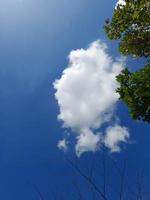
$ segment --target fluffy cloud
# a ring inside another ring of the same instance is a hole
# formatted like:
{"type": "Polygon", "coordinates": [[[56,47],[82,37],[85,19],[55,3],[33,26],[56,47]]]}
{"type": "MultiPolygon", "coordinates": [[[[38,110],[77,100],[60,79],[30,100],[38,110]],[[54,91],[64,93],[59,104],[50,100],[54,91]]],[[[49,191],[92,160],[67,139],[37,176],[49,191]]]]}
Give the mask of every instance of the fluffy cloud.
{"type": "Polygon", "coordinates": [[[67,148],[67,143],[66,139],[61,139],[63,140],[59,140],[57,146],[59,149],[65,152],[67,151],[68,147],[67,148]]]}
{"type": "Polygon", "coordinates": [[[120,150],[120,143],[125,142],[127,142],[129,138],[129,133],[127,128],[126,127],[122,127],[116,124],[117,125],[111,126],[113,127],[108,127],[106,130],[106,135],[104,139],[104,142],[105,146],[109,148],[111,152],[119,152],[120,150]]]}
{"type": "Polygon", "coordinates": [[[126,5],[126,4],[125,0],[118,0],[118,2],[117,2],[115,7],[116,9],[118,5],[122,6],[126,5]]]}
{"type": "Polygon", "coordinates": [[[58,119],[62,121],[65,128],[70,128],[77,133],[77,138],[76,151],[78,155],[86,151],[95,151],[100,138],[99,135],[95,134],[94,133],[96,129],[100,128],[103,123],[110,121],[113,114],[115,104],[118,99],[118,95],[116,91],[118,84],[115,78],[120,72],[123,68],[123,60],[118,60],[114,61],[106,52],[107,48],[105,44],[99,41],[95,41],[86,49],[80,49],[71,51],[69,55],[69,63],[68,67],[64,70],[60,79],[54,82],[54,88],[56,89],[55,98],[57,99],[60,111],[58,119]]]}
{"type": "Polygon", "coordinates": [[[75,149],[76,147],[76,152],[78,157],[84,152],[89,151],[93,151],[93,152],[97,150],[99,148],[98,144],[100,143],[100,135],[98,134],[93,134],[93,132],[88,129],[87,130],[83,130],[83,132],[79,135],[77,137],[77,143],[75,149]]]}
{"type": "Polygon", "coordinates": [[[98,128],[104,122],[109,120],[112,113],[112,108],[119,97],[115,91],[118,85],[114,77],[121,71],[122,67],[122,62],[113,62],[112,60],[105,51],[107,47],[98,40],[90,45],[88,49],[85,50],[83,49],[72,51],[69,56],[69,66],[64,70],[61,78],[55,81],[54,86],[56,90],[55,96],[58,102],[60,109],[60,113],[57,117],[64,122],[64,127],[70,127],[79,131],[85,128],[98,128]]]}

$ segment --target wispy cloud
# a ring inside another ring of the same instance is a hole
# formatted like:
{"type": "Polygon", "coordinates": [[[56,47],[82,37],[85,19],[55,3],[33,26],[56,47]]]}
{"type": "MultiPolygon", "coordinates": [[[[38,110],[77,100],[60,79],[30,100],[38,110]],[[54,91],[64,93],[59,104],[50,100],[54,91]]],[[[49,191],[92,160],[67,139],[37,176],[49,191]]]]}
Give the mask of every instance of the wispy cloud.
{"type": "Polygon", "coordinates": [[[99,149],[100,137],[101,136],[97,133],[98,134],[93,134],[93,132],[89,129],[85,130],[87,129],[83,130],[83,132],[79,133],[81,134],[77,136],[77,143],[75,149],[76,149],[76,153],[78,157],[83,153],[89,151],[95,152],[95,151],[99,149]]]}
{"type": "Polygon", "coordinates": [[[117,2],[115,7],[116,9],[118,5],[122,6],[126,5],[126,4],[125,0],[118,0],[118,2],[117,2]]]}
{"type": "Polygon", "coordinates": [[[61,150],[65,152],[66,152],[68,148],[68,144],[65,138],[63,139],[58,141],[57,147],[61,150]]]}
{"type": "Polygon", "coordinates": [[[116,91],[118,84],[115,77],[123,68],[123,60],[117,60],[115,61],[106,53],[107,47],[105,44],[98,40],[89,45],[88,49],[80,49],[71,51],[69,55],[69,64],[67,68],[63,71],[61,78],[54,82],[54,87],[56,90],[55,96],[58,102],[60,110],[58,117],[58,119],[62,121],[65,128],[70,128],[76,133],[77,141],[75,149],[78,156],[87,151],[96,151],[98,146],[100,142],[100,134],[94,132],[100,128],[103,123],[111,121],[115,105],[118,99],[118,95],[116,91]]]}
{"type": "Polygon", "coordinates": [[[111,152],[119,152],[121,149],[120,144],[124,142],[128,142],[129,136],[129,132],[127,128],[126,127],[122,127],[116,124],[112,126],[111,126],[106,129],[106,134],[104,138],[104,142],[105,146],[109,148],[111,152]]]}

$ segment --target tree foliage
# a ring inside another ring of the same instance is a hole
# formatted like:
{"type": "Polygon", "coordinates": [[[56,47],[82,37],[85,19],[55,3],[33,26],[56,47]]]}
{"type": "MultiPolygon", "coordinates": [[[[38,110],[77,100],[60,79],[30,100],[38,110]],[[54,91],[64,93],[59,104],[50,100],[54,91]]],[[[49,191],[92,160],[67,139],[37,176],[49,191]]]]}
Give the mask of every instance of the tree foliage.
{"type": "MultiPolygon", "coordinates": [[[[148,58],[150,55],[150,0],[125,0],[125,4],[123,5],[118,4],[114,10],[111,20],[106,19],[104,29],[109,39],[114,40],[119,40],[119,51],[124,55],[130,55],[136,57],[143,57],[148,58]]],[[[146,65],[146,66],[137,71],[132,73],[127,69],[124,70],[116,77],[118,82],[120,83],[120,87],[116,90],[120,95],[120,99],[128,105],[129,112],[133,119],[146,121],[150,123],[150,60],[146,65]]]]}
{"type": "Polygon", "coordinates": [[[121,99],[127,104],[130,113],[134,120],[135,119],[141,120],[145,121],[150,122],[150,60],[147,65],[139,70],[133,73],[129,72],[129,71],[127,68],[122,71],[117,77],[117,81],[120,83],[120,87],[117,90],[117,91],[120,95],[120,99],[121,99]]]}
{"type": "Polygon", "coordinates": [[[126,4],[124,5],[118,5],[114,10],[113,15],[111,21],[108,19],[106,19],[104,27],[106,33],[110,40],[111,39],[120,40],[119,46],[119,50],[122,54],[127,55],[142,56],[146,57],[150,56],[150,0],[125,0],[126,4]]]}

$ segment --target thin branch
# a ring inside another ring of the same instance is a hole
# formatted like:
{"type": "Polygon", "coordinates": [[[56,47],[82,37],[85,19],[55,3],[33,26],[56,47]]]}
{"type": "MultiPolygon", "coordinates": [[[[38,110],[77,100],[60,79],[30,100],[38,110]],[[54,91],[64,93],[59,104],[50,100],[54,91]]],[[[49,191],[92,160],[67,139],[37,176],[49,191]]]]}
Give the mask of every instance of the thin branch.
{"type": "Polygon", "coordinates": [[[123,171],[122,172],[121,177],[121,181],[120,194],[119,200],[122,200],[123,199],[124,191],[124,181],[125,177],[126,165],[126,161],[124,161],[123,171]]]}
{"type": "Polygon", "coordinates": [[[97,193],[103,200],[107,200],[106,196],[104,194],[101,190],[91,178],[82,172],[80,168],[73,163],[70,159],[65,156],[66,161],[79,173],[81,177],[83,177],[93,188],[97,193]]]}
{"type": "Polygon", "coordinates": [[[103,191],[105,198],[106,196],[106,160],[105,153],[104,151],[103,164],[103,191]]]}
{"type": "Polygon", "coordinates": [[[39,190],[35,184],[33,184],[34,189],[38,195],[39,199],[40,200],[45,200],[42,194],[39,190]]]}

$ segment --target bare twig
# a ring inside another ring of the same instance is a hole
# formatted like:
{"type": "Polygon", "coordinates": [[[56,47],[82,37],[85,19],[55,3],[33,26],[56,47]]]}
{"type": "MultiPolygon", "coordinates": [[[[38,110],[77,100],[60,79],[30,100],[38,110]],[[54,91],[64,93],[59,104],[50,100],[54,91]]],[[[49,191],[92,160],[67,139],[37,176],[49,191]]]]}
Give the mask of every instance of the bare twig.
{"type": "Polygon", "coordinates": [[[39,198],[39,200],[44,200],[44,198],[42,194],[39,190],[37,186],[34,184],[33,185],[34,189],[36,192],[39,198]]]}
{"type": "Polygon", "coordinates": [[[122,200],[123,199],[124,191],[124,181],[125,177],[126,165],[126,161],[124,161],[123,172],[122,170],[121,179],[121,184],[120,191],[119,200],[122,200]]]}
{"type": "Polygon", "coordinates": [[[97,193],[103,200],[107,200],[107,199],[103,192],[102,191],[90,177],[83,173],[81,169],[76,165],[68,158],[65,156],[66,161],[79,173],[81,177],[82,177],[92,186],[95,191],[96,193],[97,191],[97,193]]]}

